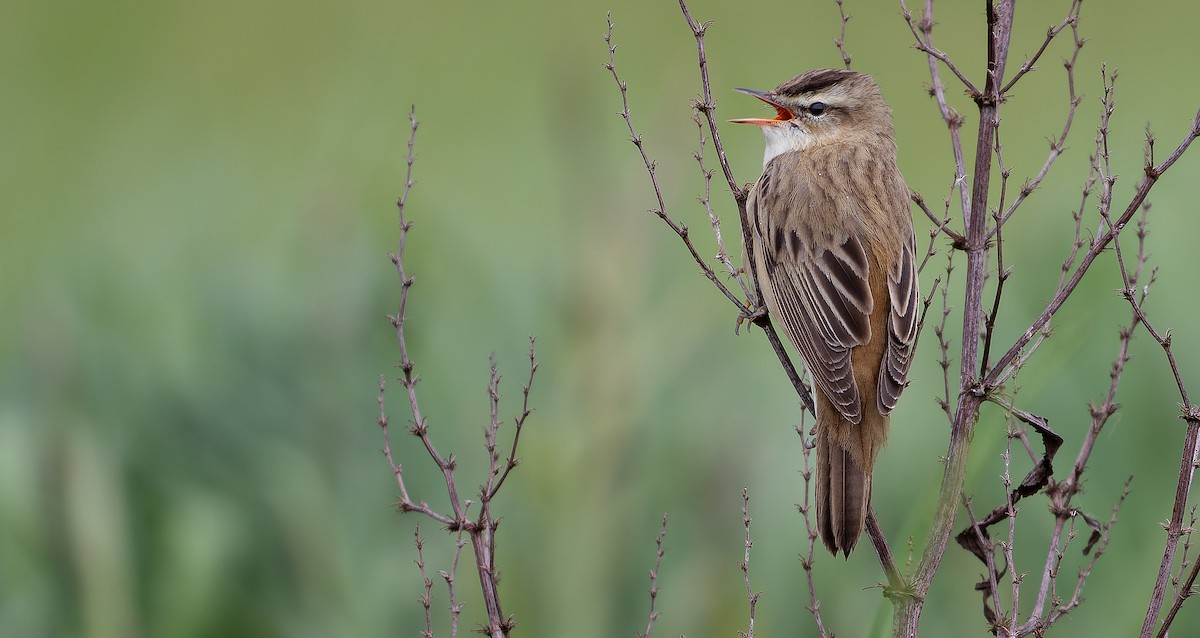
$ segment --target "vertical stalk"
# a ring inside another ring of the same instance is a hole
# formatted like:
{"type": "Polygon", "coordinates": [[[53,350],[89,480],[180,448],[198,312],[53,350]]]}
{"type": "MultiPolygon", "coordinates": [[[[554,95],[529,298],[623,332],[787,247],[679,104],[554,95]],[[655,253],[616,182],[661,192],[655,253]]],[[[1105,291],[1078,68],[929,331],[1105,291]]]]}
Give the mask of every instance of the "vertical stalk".
{"type": "Polygon", "coordinates": [[[893,636],[910,638],[917,636],[924,598],[936,574],[950,538],[964,485],[969,446],[981,403],[986,391],[979,382],[979,336],[983,321],[983,290],[988,266],[987,237],[987,210],[995,134],[1014,11],[1015,0],[1001,0],[997,3],[989,1],[986,6],[988,54],[987,76],[983,91],[975,97],[980,114],[969,210],[964,211],[967,263],[966,289],[964,301],[959,394],[951,430],[943,477],[933,523],[913,583],[913,597],[894,600],[893,636]]]}

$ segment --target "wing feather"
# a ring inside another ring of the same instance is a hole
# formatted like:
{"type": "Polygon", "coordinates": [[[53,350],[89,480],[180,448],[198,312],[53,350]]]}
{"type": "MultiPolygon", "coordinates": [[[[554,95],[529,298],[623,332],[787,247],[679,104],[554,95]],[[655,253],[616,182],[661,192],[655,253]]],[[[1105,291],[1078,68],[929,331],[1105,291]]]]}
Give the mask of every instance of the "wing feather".
{"type": "Polygon", "coordinates": [[[915,237],[904,246],[900,257],[888,274],[888,293],[891,306],[888,323],[887,346],[879,374],[878,393],[878,406],[881,413],[888,414],[895,406],[906,384],[907,373],[911,364],[918,324],[919,293],[915,263],[915,237]]]}
{"type": "Polygon", "coordinates": [[[814,236],[814,229],[804,224],[813,218],[799,206],[833,206],[832,202],[802,184],[791,184],[791,188],[782,190],[767,172],[752,195],[749,209],[757,229],[755,253],[766,276],[780,324],[800,353],[818,385],[847,420],[856,423],[861,419],[861,398],[851,365],[851,349],[868,342],[871,336],[870,317],[873,301],[868,281],[869,263],[863,244],[858,236],[848,233],[827,248],[802,240],[814,236]]]}

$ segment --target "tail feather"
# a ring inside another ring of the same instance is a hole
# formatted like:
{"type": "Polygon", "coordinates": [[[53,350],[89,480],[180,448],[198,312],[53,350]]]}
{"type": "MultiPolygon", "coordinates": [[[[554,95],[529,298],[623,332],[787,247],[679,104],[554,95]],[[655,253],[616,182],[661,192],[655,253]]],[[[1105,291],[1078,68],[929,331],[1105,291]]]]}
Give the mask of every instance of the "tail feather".
{"type": "Polygon", "coordinates": [[[854,547],[864,528],[867,509],[870,501],[871,483],[870,469],[863,468],[850,452],[831,437],[828,428],[818,428],[817,439],[817,473],[816,494],[817,516],[819,533],[826,548],[835,555],[840,552],[847,556],[854,547]]]}

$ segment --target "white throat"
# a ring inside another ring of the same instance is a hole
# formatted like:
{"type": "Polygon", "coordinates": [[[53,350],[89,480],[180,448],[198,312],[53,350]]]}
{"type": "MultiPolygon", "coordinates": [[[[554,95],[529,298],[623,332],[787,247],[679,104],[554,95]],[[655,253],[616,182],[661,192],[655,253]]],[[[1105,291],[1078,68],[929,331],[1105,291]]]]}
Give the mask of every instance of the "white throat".
{"type": "Polygon", "coordinates": [[[778,124],[760,126],[766,141],[763,165],[764,169],[770,161],[781,154],[793,151],[803,151],[812,147],[816,140],[813,135],[791,121],[778,124]]]}

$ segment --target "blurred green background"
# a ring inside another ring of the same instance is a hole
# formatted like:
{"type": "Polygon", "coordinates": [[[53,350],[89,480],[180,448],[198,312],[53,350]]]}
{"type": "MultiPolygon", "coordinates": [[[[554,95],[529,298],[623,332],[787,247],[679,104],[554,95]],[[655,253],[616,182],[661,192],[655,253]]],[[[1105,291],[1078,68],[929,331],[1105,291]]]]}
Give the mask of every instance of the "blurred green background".
{"type": "MultiPolygon", "coordinates": [[[[10,636],[416,636],[424,626],[411,535],[420,521],[431,571],[448,568],[451,542],[432,522],[394,513],[395,485],[379,452],[377,377],[395,377],[396,345],[385,315],[396,308],[399,287],[386,253],[394,248],[410,104],[421,121],[407,265],[418,278],[411,297],[409,337],[435,442],[460,458],[459,485],[469,491],[482,480],[488,353],[495,352],[504,376],[502,414],[517,413],[528,335],[537,335],[541,367],[519,467],[497,503],[503,601],[523,636],[630,637],[645,626],[648,581],[660,515],[671,514],[655,635],[728,636],[746,624],[739,492],[749,487],[756,543],[752,565],[760,635],[811,635],[802,576],[797,401],[761,335],[734,336],[734,313],[655,216],[647,178],[618,116],[619,96],[605,70],[605,12],[611,9],[632,107],[676,217],[704,231],[689,101],[698,91],[692,38],[674,2],[218,2],[5,3],[0,29],[0,173],[4,196],[0,251],[0,628],[10,636]]],[[[1102,60],[1121,70],[1111,144],[1121,203],[1140,175],[1142,132],[1152,122],[1165,158],[1200,106],[1194,3],[1086,4],[1077,84],[1084,98],[1066,156],[1005,232],[1012,266],[998,339],[1019,335],[1053,291],[1095,132],[1102,60]]],[[[1140,624],[1162,546],[1183,434],[1173,382],[1157,348],[1140,334],[1119,399],[1124,405],[1100,439],[1077,506],[1104,519],[1129,474],[1137,476],[1106,555],[1087,584],[1085,604],[1055,627],[1054,636],[1128,634],[1140,624]]],[[[721,119],[758,114],[762,107],[731,88],[768,88],[806,68],[838,65],[834,2],[734,4],[696,1],[695,15],[715,21],[707,41],[721,119]]],[[[1022,373],[1019,404],[1048,418],[1066,439],[1058,467],[1069,467],[1088,421],[1086,402],[1102,398],[1119,325],[1129,320],[1110,255],[1056,321],[1056,334],[1022,373]]],[[[937,204],[953,177],[944,127],[923,89],[928,70],[894,4],[850,2],[849,47],[857,69],[876,74],[895,112],[901,165],[911,185],[937,204]]],[[[929,332],[876,479],[874,500],[897,552],[923,541],[948,429],[933,400],[942,385],[929,332]]],[[[1192,151],[1155,187],[1149,252],[1161,271],[1149,308],[1160,329],[1179,328],[1175,346],[1186,379],[1199,384],[1195,251],[1200,151],[1192,151]]],[[[1064,113],[1062,41],[1003,110],[1006,158],[1015,184],[1037,171],[1064,113]]],[[[874,555],[862,548],[847,561],[817,558],[824,621],[840,635],[883,635],[890,619],[874,555]]],[[[976,560],[951,546],[922,622],[928,636],[983,635],[976,560]]],[[[981,511],[1001,502],[1002,415],[989,408],[977,430],[968,488],[981,511]]],[[[976,79],[982,58],[982,3],[944,3],[935,38],[976,79]]],[[[1039,573],[1051,521],[1041,497],[1023,505],[1017,552],[1020,570],[1039,573]]],[[[1066,12],[1066,2],[1018,8],[1012,70],[1066,12]]],[[[394,437],[413,494],[444,508],[444,488],[414,439],[394,437]]],[[[756,178],[763,144],[755,131],[724,124],[722,132],[740,181],[756,178]]],[[[466,555],[458,579],[466,598],[463,634],[483,617],[466,555]]],[[[1190,605],[1175,626],[1179,636],[1200,631],[1200,609],[1190,605]]],[[[387,404],[398,434],[407,419],[398,383],[387,404]]],[[[1069,548],[1060,594],[1074,582],[1081,542],[1069,548]]],[[[714,198],[734,237],[736,214],[717,182],[714,198]]],[[[444,590],[434,590],[439,635],[447,635],[444,590]]],[[[944,261],[937,256],[922,277],[926,289],[944,261]]],[[[969,118],[972,105],[954,89],[951,99],[969,118]]],[[[702,254],[715,252],[707,232],[696,232],[702,254]]]]}

